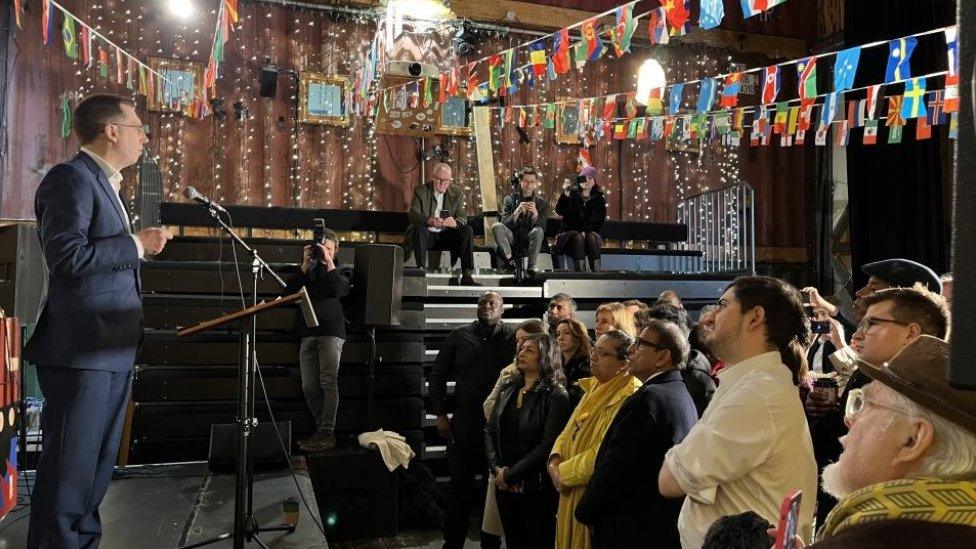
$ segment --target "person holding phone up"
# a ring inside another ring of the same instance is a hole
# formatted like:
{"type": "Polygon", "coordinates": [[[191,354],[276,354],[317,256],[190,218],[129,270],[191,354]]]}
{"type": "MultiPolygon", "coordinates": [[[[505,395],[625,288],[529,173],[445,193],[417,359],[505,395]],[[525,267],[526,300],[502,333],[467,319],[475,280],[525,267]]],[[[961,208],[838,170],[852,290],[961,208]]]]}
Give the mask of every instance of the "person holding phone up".
{"type": "Polygon", "coordinates": [[[534,276],[538,257],[545,237],[545,229],[548,218],[549,207],[547,201],[535,194],[540,179],[537,171],[531,167],[525,167],[517,172],[518,189],[504,199],[499,222],[494,223],[491,228],[495,240],[500,267],[506,269],[516,267],[515,263],[523,257],[527,258],[527,268],[529,276],[534,276]]]}
{"type": "Polygon", "coordinates": [[[473,230],[467,223],[464,195],[460,189],[452,185],[453,173],[451,167],[445,163],[437,163],[432,170],[433,179],[415,189],[408,214],[410,223],[406,232],[404,246],[415,254],[417,268],[426,269],[427,250],[446,250],[451,252],[452,265],[460,258],[462,270],[461,285],[479,286],[473,279],[472,274],[474,266],[473,253],[473,230]]]}
{"type": "Polygon", "coordinates": [[[572,258],[575,271],[583,271],[588,258],[591,271],[600,271],[601,251],[603,239],[600,233],[605,223],[607,214],[606,201],[603,193],[596,181],[597,169],[591,166],[581,169],[576,184],[568,180],[563,184],[563,191],[555,207],[556,212],[561,216],[561,226],[553,247],[553,254],[569,254],[572,258]]]}

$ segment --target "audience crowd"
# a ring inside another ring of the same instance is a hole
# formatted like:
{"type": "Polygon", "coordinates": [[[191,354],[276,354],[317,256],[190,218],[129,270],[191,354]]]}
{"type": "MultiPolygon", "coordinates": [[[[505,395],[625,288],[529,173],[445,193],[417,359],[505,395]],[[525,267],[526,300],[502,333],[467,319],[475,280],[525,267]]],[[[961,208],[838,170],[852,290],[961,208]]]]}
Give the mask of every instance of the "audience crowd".
{"type": "Polygon", "coordinates": [[[800,491],[794,541],[798,548],[976,547],[976,393],[955,388],[948,383],[951,274],[940,277],[925,266],[900,258],[864,265],[868,283],[846,302],[769,277],[741,277],[730,284],[715,304],[685,303],[670,289],[650,304],[635,300],[599,304],[593,318],[593,341],[574,298],[563,293],[552,297],[543,319],[525,321],[513,330],[501,319],[502,296],[487,291],[479,301],[478,320],[453,332],[442,347],[432,372],[430,392],[441,435],[447,439],[451,476],[444,548],[463,547],[479,473],[488,483],[481,529],[481,547],[531,548],[770,548],[778,533],[784,498],[800,491]],[[450,420],[444,408],[447,379],[454,379],[457,404],[450,420]]]}

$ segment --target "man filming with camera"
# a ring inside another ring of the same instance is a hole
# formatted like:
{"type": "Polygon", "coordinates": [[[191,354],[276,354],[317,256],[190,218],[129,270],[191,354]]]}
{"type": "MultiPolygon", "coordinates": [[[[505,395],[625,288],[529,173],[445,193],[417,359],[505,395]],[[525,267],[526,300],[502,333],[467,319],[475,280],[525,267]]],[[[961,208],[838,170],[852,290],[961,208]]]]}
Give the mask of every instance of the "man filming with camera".
{"type": "Polygon", "coordinates": [[[301,269],[288,284],[287,293],[293,293],[305,286],[319,323],[318,327],[308,328],[302,321],[299,330],[302,336],[300,350],[300,370],[303,392],[316,423],[316,430],[312,437],[298,442],[299,447],[308,452],[317,452],[335,448],[334,430],[339,399],[337,381],[341,352],[346,336],[344,315],[340,299],[349,294],[353,273],[351,267],[345,265],[337,266],[335,259],[339,244],[336,232],[325,228],[322,220],[316,220],[313,242],[304,247],[301,269]]]}
{"type": "Polygon", "coordinates": [[[504,269],[515,268],[517,272],[521,272],[521,258],[526,257],[529,276],[534,276],[538,257],[544,239],[549,207],[547,201],[535,194],[539,183],[539,175],[533,167],[525,167],[518,171],[513,180],[519,186],[513,193],[505,197],[499,221],[493,224],[491,228],[495,240],[500,267],[504,269]]]}

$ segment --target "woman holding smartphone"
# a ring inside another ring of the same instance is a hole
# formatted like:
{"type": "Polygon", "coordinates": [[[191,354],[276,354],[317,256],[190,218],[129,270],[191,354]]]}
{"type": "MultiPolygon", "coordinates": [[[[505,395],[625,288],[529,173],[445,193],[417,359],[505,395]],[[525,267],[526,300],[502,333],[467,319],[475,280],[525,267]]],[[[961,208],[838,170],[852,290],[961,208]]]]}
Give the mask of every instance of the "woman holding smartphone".
{"type": "Polygon", "coordinates": [[[585,262],[589,260],[590,271],[601,271],[601,248],[604,240],[600,234],[606,220],[607,212],[605,196],[596,181],[597,171],[595,167],[588,166],[581,169],[576,183],[566,180],[563,185],[563,191],[555,207],[555,212],[561,216],[561,226],[553,247],[553,254],[569,254],[572,258],[574,271],[585,271],[585,262]]]}

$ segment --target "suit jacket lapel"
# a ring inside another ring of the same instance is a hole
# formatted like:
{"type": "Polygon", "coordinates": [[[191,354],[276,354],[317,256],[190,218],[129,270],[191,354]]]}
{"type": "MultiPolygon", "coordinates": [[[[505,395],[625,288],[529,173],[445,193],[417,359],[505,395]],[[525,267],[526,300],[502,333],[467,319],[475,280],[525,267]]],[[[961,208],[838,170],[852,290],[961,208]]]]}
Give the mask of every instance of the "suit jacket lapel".
{"type": "Polygon", "coordinates": [[[79,153],[79,155],[96,177],[100,188],[104,192],[113,208],[116,212],[126,232],[131,232],[127,216],[122,209],[120,198],[115,192],[108,180],[104,172],[90,156],[84,153],[79,153]]]}

